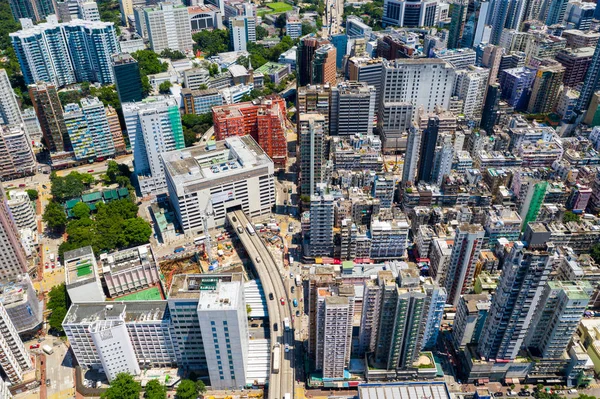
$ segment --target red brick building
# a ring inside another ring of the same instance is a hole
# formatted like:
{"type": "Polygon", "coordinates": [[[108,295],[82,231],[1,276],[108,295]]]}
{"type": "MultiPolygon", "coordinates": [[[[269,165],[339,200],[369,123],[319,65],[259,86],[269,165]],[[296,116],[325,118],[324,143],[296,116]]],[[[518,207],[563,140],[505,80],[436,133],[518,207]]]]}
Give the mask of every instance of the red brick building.
{"type": "Polygon", "coordinates": [[[265,151],[277,165],[284,165],[287,158],[286,119],[286,104],[283,98],[276,96],[269,96],[265,98],[260,98],[249,102],[213,107],[213,118],[215,135],[217,140],[223,140],[227,137],[236,136],[251,135],[265,151]]]}

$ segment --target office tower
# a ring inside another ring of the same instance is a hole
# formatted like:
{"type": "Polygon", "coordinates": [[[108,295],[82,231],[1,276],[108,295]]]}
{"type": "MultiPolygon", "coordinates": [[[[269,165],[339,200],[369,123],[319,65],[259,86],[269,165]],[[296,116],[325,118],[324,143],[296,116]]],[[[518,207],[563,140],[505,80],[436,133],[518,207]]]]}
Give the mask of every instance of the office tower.
{"type": "MultiPolygon", "coordinates": [[[[330,122],[332,87],[328,84],[324,85],[311,85],[303,87],[299,87],[297,93],[297,100],[296,105],[299,115],[311,113],[319,113],[325,118],[323,127],[325,136],[330,134],[330,122]]],[[[300,138],[300,128],[298,125],[298,134],[300,138]]]]}
{"type": "Polygon", "coordinates": [[[486,0],[469,2],[462,37],[462,41],[459,47],[466,48],[473,48],[479,46],[480,43],[485,42],[485,43],[489,42],[488,36],[490,32],[490,28],[487,24],[487,20],[490,12],[490,2],[486,0]]]}
{"type": "Polygon", "coordinates": [[[300,189],[301,195],[314,195],[318,184],[324,182],[325,176],[325,151],[326,147],[325,122],[325,117],[320,114],[306,114],[300,113],[298,125],[299,129],[300,153],[300,189]]]}
{"type": "Polygon", "coordinates": [[[369,58],[352,57],[347,60],[347,76],[348,80],[353,81],[365,82],[370,86],[375,87],[376,95],[375,103],[379,106],[381,90],[381,78],[383,67],[383,61],[381,58],[373,59],[369,58]]]}
{"type": "Polygon", "coordinates": [[[456,311],[455,319],[453,324],[452,337],[453,346],[457,350],[464,350],[468,344],[477,344],[491,305],[490,298],[487,294],[466,294],[461,296],[456,311]]]}
{"type": "Polygon", "coordinates": [[[33,26],[30,22],[24,24],[22,30],[9,34],[16,53],[26,84],[32,84],[42,82],[55,85],[59,87],[78,82],[97,82],[101,84],[114,84],[114,77],[111,65],[111,56],[119,51],[119,47],[113,23],[97,22],[75,20],[65,23],[58,23],[55,16],[48,17],[48,22],[33,26]]]}
{"type": "Polygon", "coordinates": [[[184,53],[191,50],[193,43],[191,35],[191,27],[187,7],[181,5],[177,5],[166,3],[160,3],[155,7],[144,8],[144,18],[148,35],[152,50],[159,54],[165,49],[178,50],[184,53]]]}
{"type": "Polygon", "coordinates": [[[0,69],[0,124],[19,124],[23,122],[21,113],[18,102],[5,69],[0,69]]]}
{"type": "Polygon", "coordinates": [[[243,285],[240,281],[228,282],[219,281],[214,290],[201,290],[198,302],[198,319],[204,343],[212,341],[212,345],[204,345],[204,348],[211,384],[214,389],[240,389],[246,386],[246,375],[248,364],[248,348],[249,344],[248,321],[243,285]]]}
{"type": "Polygon", "coordinates": [[[307,256],[312,257],[333,256],[334,242],[333,230],[334,222],[334,201],[333,196],[327,195],[311,195],[310,210],[309,243],[306,249],[307,256]]]}
{"type": "Polygon", "coordinates": [[[184,148],[183,134],[178,104],[174,98],[167,96],[148,97],[141,102],[123,104],[123,113],[127,132],[134,157],[134,169],[142,195],[163,193],[167,190],[164,171],[164,166],[160,157],[161,153],[184,148]]]}
{"type": "Polygon", "coordinates": [[[540,20],[545,21],[546,25],[552,25],[562,23],[564,18],[567,6],[568,0],[554,0],[556,1],[542,2],[543,6],[540,12],[540,20]]]}
{"type": "Polygon", "coordinates": [[[497,83],[493,83],[488,87],[487,94],[484,106],[483,106],[481,122],[480,126],[483,130],[489,134],[494,134],[494,126],[498,120],[499,102],[501,95],[500,85],[497,83]]]}
{"type": "Polygon", "coordinates": [[[456,307],[461,296],[472,286],[474,273],[485,234],[485,232],[481,225],[461,224],[456,229],[452,251],[445,276],[441,276],[440,281],[445,287],[448,294],[448,302],[456,307]]]}
{"type": "Polygon", "coordinates": [[[194,90],[187,88],[181,89],[181,95],[184,107],[185,114],[194,114],[199,115],[211,112],[213,107],[223,105],[223,97],[219,91],[219,90],[213,88],[201,90],[199,89],[194,90]]]}
{"type": "Polygon", "coordinates": [[[437,116],[433,116],[428,119],[427,128],[423,132],[421,136],[421,144],[419,152],[419,156],[418,171],[417,175],[418,181],[430,182],[432,178],[435,153],[438,138],[439,128],[439,119],[437,116]]]}
{"type": "Polygon", "coordinates": [[[274,163],[249,135],[240,137],[230,137],[215,143],[217,149],[198,146],[181,151],[173,151],[162,155],[165,166],[167,183],[171,203],[174,208],[175,215],[186,235],[195,236],[202,234],[205,223],[210,227],[221,226],[225,223],[226,209],[232,200],[240,204],[250,218],[269,214],[272,207],[275,203],[274,174],[274,163]],[[212,168],[213,173],[207,175],[194,172],[201,169],[204,162],[211,162],[218,165],[212,168]],[[194,212],[195,208],[212,212],[204,219],[202,212],[194,212]],[[187,156],[188,162],[180,166],[181,156],[187,156]],[[218,162],[226,162],[228,166],[219,167],[218,162]],[[226,172],[228,177],[225,181],[221,172],[226,172]]]}
{"type": "Polygon", "coordinates": [[[352,330],[355,301],[354,286],[349,285],[332,286],[328,289],[319,289],[316,308],[316,322],[317,338],[315,360],[315,366],[317,370],[322,370],[324,378],[332,378],[339,379],[344,377],[344,372],[348,367],[350,358],[352,338],[352,330]]]}
{"type": "Polygon", "coordinates": [[[594,48],[588,47],[582,47],[584,48],[570,49],[565,49],[558,52],[555,59],[565,67],[563,82],[565,86],[571,87],[575,87],[585,79],[586,73],[591,63],[594,52],[594,48]]]}
{"type": "Polygon", "coordinates": [[[432,27],[438,22],[436,17],[437,9],[439,5],[437,0],[384,0],[382,24],[387,25],[391,25],[403,27],[432,27]]]}
{"type": "Polygon", "coordinates": [[[408,132],[407,145],[402,173],[402,183],[406,185],[406,184],[415,182],[416,173],[421,145],[421,137],[422,135],[421,130],[415,127],[411,127],[408,132]]]}
{"type": "Polygon", "coordinates": [[[549,113],[555,110],[559,95],[562,88],[562,84],[565,71],[565,67],[557,62],[549,62],[545,65],[540,65],[536,74],[527,110],[530,114],[543,113],[549,113]]]}
{"type": "Polygon", "coordinates": [[[143,91],[141,77],[138,63],[129,53],[121,53],[112,56],[112,66],[114,73],[116,87],[119,97],[121,103],[141,101],[143,97],[143,91]]]}
{"type": "Polygon", "coordinates": [[[537,309],[531,323],[531,328],[524,345],[535,354],[545,359],[558,359],[563,356],[585,312],[594,289],[588,281],[548,281],[545,286],[537,309]]]}
{"type": "Polygon", "coordinates": [[[463,35],[467,14],[469,4],[468,0],[458,0],[450,4],[450,15],[451,21],[449,29],[449,34],[447,46],[448,49],[453,49],[461,47],[463,35]]]}
{"type": "Polygon", "coordinates": [[[276,96],[270,96],[249,102],[220,106],[212,108],[215,136],[217,140],[223,140],[228,137],[236,136],[251,135],[277,165],[284,165],[287,158],[286,117],[286,107],[284,98],[276,96]]]}
{"type": "MultiPolygon", "coordinates": [[[[297,64],[298,86],[305,86],[310,84],[313,80],[313,63],[316,50],[322,46],[330,44],[328,40],[316,37],[312,35],[300,39],[297,50],[297,64]]],[[[335,57],[334,55],[333,60],[335,66],[335,57]]]]}
{"type": "Polygon", "coordinates": [[[344,82],[339,84],[331,89],[331,103],[330,135],[336,135],[373,134],[373,124],[375,109],[375,101],[376,95],[375,88],[364,83],[358,82],[344,82]]]}
{"type": "Polygon", "coordinates": [[[18,21],[23,18],[31,19],[36,22],[39,22],[46,19],[47,16],[57,13],[54,1],[50,0],[10,0],[9,3],[14,19],[18,21]]]}
{"type": "Polygon", "coordinates": [[[505,261],[498,287],[492,301],[491,307],[482,332],[478,347],[479,354],[486,359],[514,360],[517,355],[531,326],[531,322],[535,314],[546,283],[552,270],[551,253],[544,251],[533,251],[525,248],[523,242],[515,242],[509,255],[505,261]]]}
{"type": "Polygon", "coordinates": [[[22,176],[35,174],[37,163],[28,135],[23,125],[0,125],[0,176],[4,178],[12,178],[22,176]]]}
{"type": "Polygon", "coordinates": [[[64,119],[63,112],[55,85],[42,83],[29,86],[29,93],[38,118],[46,146],[50,151],[58,153],[69,151],[71,147],[64,119]]]}
{"type": "Polygon", "coordinates": [[[564,17],[564,24],[571,29],[571,27],[582,31],[586,31],[590,29],[592,25],[592,21],[594,18],[594,13],[596,6],[592,3],[581,2],[577,1],[578,2],[566,2],[566,11],[564,17]]]}
{"type": "Polygon", "coordinates": [[[231,17],[229,20],[230,37],[231,45],[234,51],[246,51],[248,43],[252,43],[256,42],[256,18],[251,15],[241,16],[231,17]]]}
{"type": "Polygon", "coordinates": [[[112,137],[113,142],[115,149],[116,154],[118,155],[126,153],[127,149],[123,136],[122,130],[118,115],[116,110],[110,106],[107,106],[105,109],[107,120],[112,137]]]}
{"type": "Polygon", "coordinates": [[[20,337],[3,304],[0,303],[0,366],[10,382],[14,385],[21,383],[23,379],[23,373],[33,368],[33,365],[29,355],[20,337]]]}
{"type": "Polygon", "coordinates": [[[480,120],[487,87],[488,83],[490,70],[470,65],[467,69],[456,71],[456,80],[454,94],[459,99],[463,101],[463,107],[462,112],[467,120],[480,120]]]}
{"type": "Polygon", "coordinates": [[[441,326],[441,323],[443,318],[445,305],[447,300],[447,294],[445,288],[441,287],[430,278],[427,278],[423,283],[423,287],[427,295],[428,300],[427,307],[427,316],[422,343],[422,349],[432,349],[436,347],[437,341],[441,326]]]}
{"type": "Polygon", "coordinates": [[[336,74],[337,70],[336,63],[336,48],[331,44],[326,44],[316,49],[313,57],[310,83],[318,85],[326,84],[335,85],[336,81],[336,74]]]}
{"type": "Polygon", "coordinates": [[[25,254],[19,238],[18,230],[8,207],[4,192],[0,187],[0,281],[14,280],[19,275],[26,272],[28,266],[25,254]]]}
{"type": "Polygon", "coordinates": [[[600,74],[600,43],[599,41],[595,48],[591,63],[587,71],[576,107],[576,112],[583,113],[588,109],[591,99],[599,84],[600,74]]]}
{"type": "Polygon", "coordinates": [[[490,42],[497,45],[499,42],[503,29],[519,29],[525,13],[526,0],[504,0],[494,2],[494,8],[492,12],[490,21],[492,26],[492,30],[490,42]]]}
{"type": "Polygon", "coordinates": [[[106,158],[115,155],[115,146],[103,103],[96,97],[87,97],[80,100],[83,113],[88,126],[90,136],[92,137],[95,155],[97,158],[106,158]]]}
{"type": "Polygon", "coordinates": [[[362,18],[354,15],[349,15],[346,19],[346,33],[349,39],[363,38],[369,40],[371,37],[372,32],[372,28],[363,22],[362,18]]]}

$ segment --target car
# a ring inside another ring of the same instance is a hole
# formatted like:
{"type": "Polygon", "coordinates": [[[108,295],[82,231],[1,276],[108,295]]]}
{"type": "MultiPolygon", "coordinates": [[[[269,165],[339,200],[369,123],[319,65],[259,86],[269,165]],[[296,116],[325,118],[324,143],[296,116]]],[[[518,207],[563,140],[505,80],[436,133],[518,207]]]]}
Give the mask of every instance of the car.
{"type": "Polygon", "coordinates": [[[296,312],[296,317],[299,317],[300,316],[300,312],[298,309],[296,312]]]}
{"type": "Polygon", "coordinates": [[[261,263],[261,258],[257,256],[255,259],[257,263],[261,263]]]}
{"type": "Polygon", "coordinates": [[[32,344],[34,345],[30,345],[30,349],[38,349],[40,346],[40,344],[32,344]]]}
{"type": "Polygon", "coordinates": [[[46,185],[42,185],[43,190],[44,189],[47,189],[47,186],[46,185]]]}
{"type": "Polygon", "coordinates": [[[522,391],[520,391],[519,393],[518,391],[518,396],[522,397],[529,396],[526,392],[522,391]]]}
{"type": "Polygon", "coordinates": [[[294,277],[294,276],[293,272],[290,272],[290,279],[293,279],[294,277]]]}
{"type": "Polygon", "coordinates": [[[579,392],[575,389],[569,389],[568,392],[570,394],[575,394],[579,392]]]}
{"type": "Polygon", "coordinates": [[[274,297],[273,293],[269,293],[269,299],[272,300],[274,299],[274,297]]]}
{"type": "Polygon", "coordinates": [[[237,229],[238,233],[242,234],[244,231],[242,227],[241,226],[237,226],[237,229]]]}
{"type": "Polygon", "coordinates": [[[51,266],[52,268],[53,270],[55,268],[55,264],[53,262],[51,266]]]}
{"type": "Polygon", "coordinates": [[[278,327],[277,323],[274,323],[273,325],[273,329],[274,331],[278,331],[278,327]]]}
{"type": "Polygon", "coordinates": [[[281,305],[285,305],[285,300],[282,296],[280,299],[280,301],[281,305]]]}
{"type": "Polygon", "coordinates": [[[252,326],[250,327],[254,327],[254,328],[258,327],[258,324],[254,323],[250,325],[252,326]]]}
{"type": "Polygon", "coordinates": [[[286,353],[290,351],[288,350],[290,349],[288,344],[285,344],[285,351],[286,353]]]}
{"type": "Polygon", "coordinates": [[[503,395],[503,393],[501,392],[496,392],[492,395],[495,397],[502,397],[503,395]]]}
{"type": "Polygon", "coordinates": [[[286,206],[288,205],[288,201],[286,200],[284,200],[283,205],[286,206]]]}
{"type": "Polygon", "coordinates": [[[51,385],[51,381],[50,379],[46,379],[46,383],[45,381],[47,387],[50,387],[51,385]]]}
{"type": "Polygon", "coordinates": [[[294,293],[295,291],[295,286],[291,286],[291,293],[294,293]]]}
{"type": "Polygon", "coordinates": [[[90,173],[93,173],[94,171],[95,170],[91,169],[86,172],[90,173]]]}
{"type": "Polygon", "coordinates": [[[237,218],[234,216],[233,215],[232,220],[233,222],[237,222],[237,218]]]}
{"type": "Polygon", "coordinates": [[[43,342],[45,340],[42,338],[40,338],[36,341],[39,343],[43,342]]]}
{"type": "Polygon", "coordinates": [[[19,184],[19,186],[20,188],[25,187],[26,187],[26,184],[19,184]]]}

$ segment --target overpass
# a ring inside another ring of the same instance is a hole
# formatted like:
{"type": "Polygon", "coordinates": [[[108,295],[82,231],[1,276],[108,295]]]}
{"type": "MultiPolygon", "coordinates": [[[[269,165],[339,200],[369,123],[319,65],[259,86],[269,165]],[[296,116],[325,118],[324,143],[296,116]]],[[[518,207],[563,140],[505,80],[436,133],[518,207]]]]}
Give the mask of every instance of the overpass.
{"type": "Polygon", "coordinates": [[[233,231],[237,234],[256,270],[263,287],[266,298],[270,324],[271,350],[275,343],[280,343],[279,349],[281,353],[281,363],[278,373],[270,373],[269,378],[268,399],[283,399],[285,394],[289,393],[291,398],[294,398],[294,351],[295,342],[294,329],[292,324],[290,331],[285,331],[283,324],[285,318],[292,320],[292,310],[289,295],[289,290],[285,285],[277,264],[265,244],[257,234],[251,235],[246,228],[247,224],[251,222],[241,210],[233,210],[228,212],[226,217],[229,224],[233,227],[233,231]],[[284,349],[286,342],[290,347],[290,351],[286,353],[284,349]],[[286,305],[281,305],[280,298],[284,298],[286,305]],[[269,299],[272,293],[273,299],[269,299]],[[275,324],[278,330],[274,329],[275,324]]]}

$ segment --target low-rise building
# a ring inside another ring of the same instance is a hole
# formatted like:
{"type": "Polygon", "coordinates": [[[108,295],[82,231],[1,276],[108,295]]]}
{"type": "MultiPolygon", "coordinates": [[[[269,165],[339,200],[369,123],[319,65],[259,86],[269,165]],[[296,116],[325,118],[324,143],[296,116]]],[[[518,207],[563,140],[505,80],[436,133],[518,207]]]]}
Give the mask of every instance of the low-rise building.
{"type": "Polygon", "coordinates": [[[219,106],[223,105],[223,97],[217,89],[209,89],[199,90],[201,89],[194,90],[187,88],[183,88],[181,91],[181,95],[185,114],[194,114],[198,115],[212,112],[211,111],[213,106],[219,106]]]}
{"type": "Polygon", "coordinates": [[[102,287],[95,257],[91,246],[88,246],[63,253],[63,259],[65,271],[65,280],[66,288],[70,298],[73,303],[85,302],[104,301],[105,297],[102,287]]]}
{"type": "Polygon", "coordinates": [[[107,288],[110,297],[115,297],[131,293],[159,284],[160,280],[158,267],[150,245],[143,245],[137,247],[100,255],[100,264],[102,272],[102,277],[107,288]]]}

